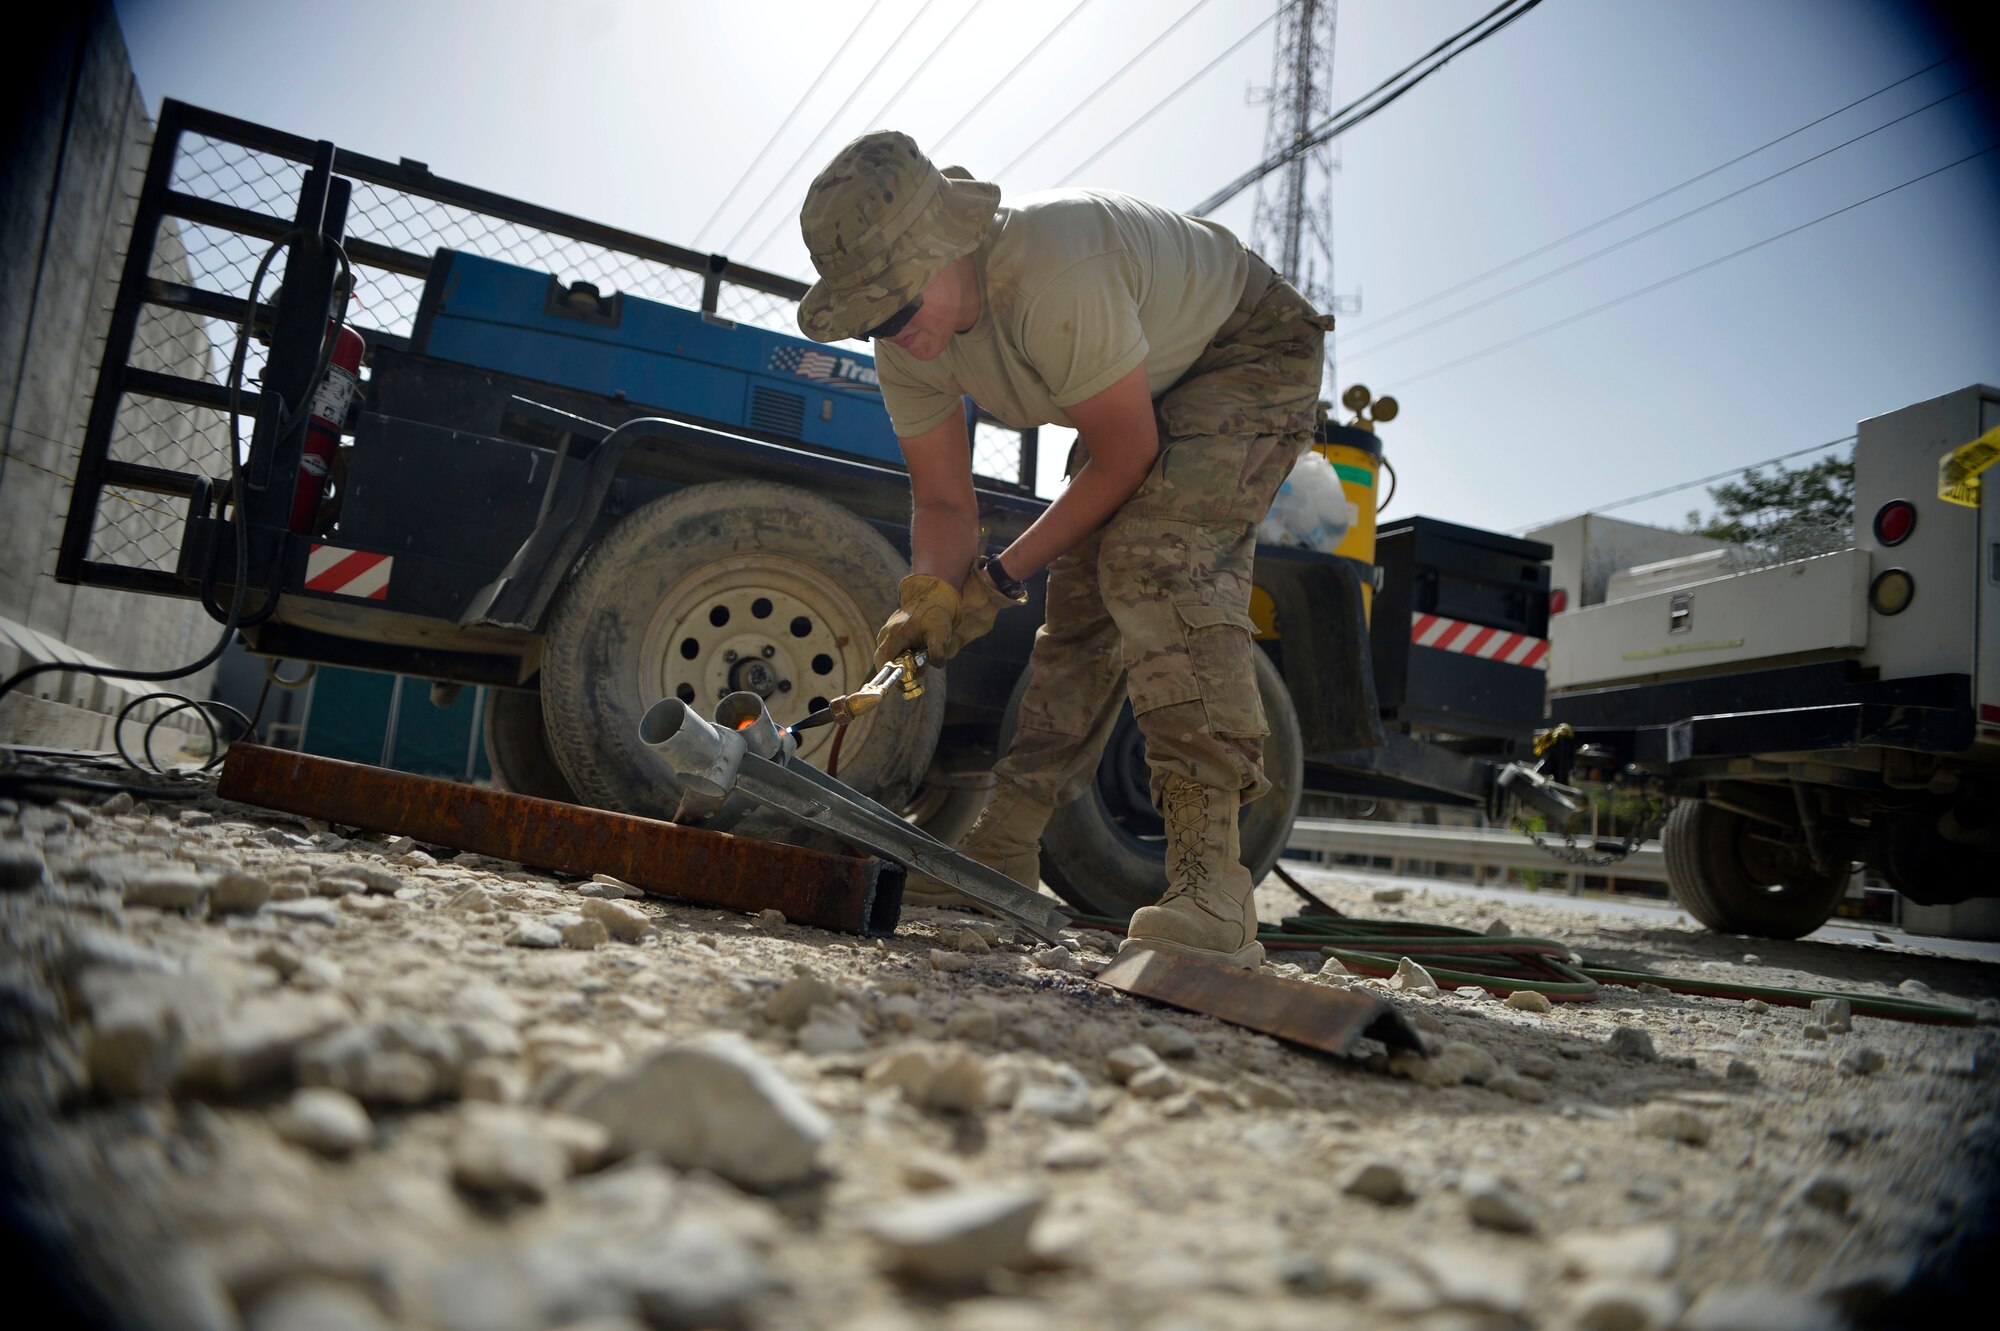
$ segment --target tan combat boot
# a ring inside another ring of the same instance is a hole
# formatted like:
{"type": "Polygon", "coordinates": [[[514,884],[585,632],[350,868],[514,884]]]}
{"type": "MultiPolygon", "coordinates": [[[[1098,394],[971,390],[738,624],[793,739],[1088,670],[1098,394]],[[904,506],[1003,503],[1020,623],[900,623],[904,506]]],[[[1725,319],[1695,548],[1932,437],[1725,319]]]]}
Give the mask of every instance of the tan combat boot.
{"type": "MultiPolygon", "coordinates": [[[[971,828],[953,846],[964,855],[1033,890],[1039,885],[1039,841],[1054,809],[1003,782],[971,828]]],[[[974,902],[933,879],[915,873],[906,881],[905,905],[978,909],[974,902]]]]}
{"type": "Polygon", "coordinates": [[[1167,830],[1167,892],[1158,904],[1137,910],[1130,921],[1125,947],[1155,949],[1248,969],[1260,968],[1265,952],[1256,939],[1257,925],[1250,874],[1241,863],[1237,815],[1240,803],[1239,793],[1211,788],[1178,775],[1164,781],[1161,803],[1167,830]]]}

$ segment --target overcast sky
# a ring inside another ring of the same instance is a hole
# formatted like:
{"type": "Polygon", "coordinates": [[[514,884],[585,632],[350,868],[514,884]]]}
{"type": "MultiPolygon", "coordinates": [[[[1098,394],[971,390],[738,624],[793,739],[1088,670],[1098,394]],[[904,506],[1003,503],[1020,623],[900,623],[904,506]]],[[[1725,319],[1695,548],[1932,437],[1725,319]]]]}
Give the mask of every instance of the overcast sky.
{"type": "MultiPolygon", "coordinates": [[[[1999,141],[1991,84],[1959,57],[1588,235],[1406,314],[1406,308],[1655,195],[1956,53],[1954,32],[1917,4],[1862,0],[1549,0],[1337,142],[1335,286],[1362,306],[1340,319],[1337,390],[1358,379],[1404,404],[1384,438],[1402,488],[1390,510],[1509,530],[1851,434],[1858,420],[1976,382],[2000,382],[2000,151],[1948,166],[1999,141]],[[1914,111],[1910,118],[1594,260],[1580,259],[1914,111]],[[1500,294],[1571,262],[1575,268],[1511,294],[1500,294]]],[[[150,107],[171,96],[383,158],[419,158],[440,175],[793,275],[811,276],[795,221],[804,186],[840,143],[873,127],[894,127],[1015,194],[1065,183],[1115,188],[1187,209],[1262,156],[1267,111],[1250,93],[1272,79],[1269,24],[1163,107],[1160,101],[1271,15],[1270,0],[868,0],[837,5],[696,3],[684,0],[347,0],[337,7],[268,0],[117,0],[138,79],[150,107]],[[1057,132],[1049,131],[1108,76],[1191,10],[1169,37],[1057,132]],[[1066,17],[1061,35],[967,119],[1000,78],[1066,17]],[[778,139],[771,136],[822,71],[827,75],[778,139]],[[1150,119],[1084,166],[1149,110],[1150,119]]],[[[1333,96],[1345,102],[1492,7],[1492,0],[1346,0],[1339,8],[1333,96]]],[[[1670,523],[1705,496],[1695,489],[1617,514],[1670,523]]],[[[1247,237],[1253,197],[1246,193],[1215,215],[1247,237]]]]}

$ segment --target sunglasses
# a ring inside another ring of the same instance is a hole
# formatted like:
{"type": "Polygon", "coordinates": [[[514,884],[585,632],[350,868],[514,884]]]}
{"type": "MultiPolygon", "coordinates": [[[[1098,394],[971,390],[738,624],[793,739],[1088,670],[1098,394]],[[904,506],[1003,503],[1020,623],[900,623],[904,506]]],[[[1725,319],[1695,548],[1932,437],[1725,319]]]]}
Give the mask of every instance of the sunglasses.
{"type": "Polygon", "coordinates": [[[899,309],[885,320],[863,334],[864,339],[872,340],[893,338],[904,330],[923,305],[920,295],[899,309]]]}

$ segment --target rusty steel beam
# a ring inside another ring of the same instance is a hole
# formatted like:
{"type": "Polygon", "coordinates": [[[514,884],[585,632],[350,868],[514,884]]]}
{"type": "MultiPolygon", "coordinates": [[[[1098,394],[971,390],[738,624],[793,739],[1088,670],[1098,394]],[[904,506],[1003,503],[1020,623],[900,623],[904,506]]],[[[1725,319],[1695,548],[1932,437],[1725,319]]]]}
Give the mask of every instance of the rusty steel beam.
{"type": "Polygon", "coordinates": [[[1096,979],[1121,992],[1202,1014],[1327,1054],[1348,1055],[1362,1036],[1373,1038],[1390,1047],[1424,1051],[1419,1036],[1391,1003],[1376,995],[1233,968],[1154,950],[1127,947],[1096,979]]]}
{"type": "Polygon", "coordinates": [[[262,746],[233,744],[223,764],[218,793],[222,798],[518,862],[541,869],[580,875],[609,874],[650,894],[747,913],[775,907],[791,922],[866,936],[890,936],[899,918],[905,871],[883,860],[853,858],[262,746]]]}

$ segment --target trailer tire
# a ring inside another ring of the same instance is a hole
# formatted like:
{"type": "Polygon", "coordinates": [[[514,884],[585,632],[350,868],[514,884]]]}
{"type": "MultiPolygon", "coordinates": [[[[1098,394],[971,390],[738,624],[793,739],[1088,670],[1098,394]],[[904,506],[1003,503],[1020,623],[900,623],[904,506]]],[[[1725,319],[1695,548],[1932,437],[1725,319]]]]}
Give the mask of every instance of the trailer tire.
{"type": "MultiPolygon", "coordinates": [[[[875,629],[893,610],[906,563],[884,537],[855,514],[810,492],[768,482],[736,481],[687,487],[656,499],[625,517],[585,555],[558,599],[545,636],[542,694],[555,759],[584,803],[657,818],[673,818],[681,793],[663,758],[638,740],[639,721],[651,704],[676,695],[707,716],[723,692],[746,687],[765,695],[774,720],[784,726],[865,683],[872,673],[875,629]]],[[[848,727],[840,752],[839,780],[891,807],[902,807],[926,770],[944,718],[945,678],[936,670],[919,700],[892,698],[848,727]]],[[[730,828],[751,835],[808,842],[794,819],[758,810],[730,828]]],[[[823,771],[836,731],[827,727],[805,732],[798,756],[823,771]]]]}
{"type": "Polygon", "coordinates": [[[547,735],[541,697],[536,693],[512,689],[492,688],[487,694],[483,725],[483,740],[495,783],[504,791],[569,803],[577,802],[576,794],[555,759],[547,735]]]}
{"type": "Polygon", "coordinates": [[[1847,887],[1849,872],[1845,867],[1832,873],[1815,869],[1804,855],[1759,834],[1758,824],[1739,814],[1701,801],[1683,801],[1670,812],[1662,831],[1662,847],[1671,891],[1678,904],[1703,925],[1718,932],[1791,940],[1810,933],[1828,921],[1847,887]]]}
{"type": "MultiPolygon", "coordinates": [[[[1150,805],[1144,740],[1126,705],[1114,730],[1093,781],[1081,797],[1056,810],[1042,838],[1041,878],[1067,902],[1085,912],[1125,919],[1134,911],[1159,899],[1165,889],[1164,825],[1150,805]]],[[[1241,857],[1255,883],[1267,876],[1287,845],[1303,791],[1303,741],[1297,712],[1278,669],[1261,649],[1254,653],[1257,683],[1271,732],[1265,743],[1264,768],[1272,789],[1239,814],[1241,857]]],[[[1028,677],[1025,672],[1004,714],[1001,736],[1003,754],[1011,740],[1028,677]]]]}

